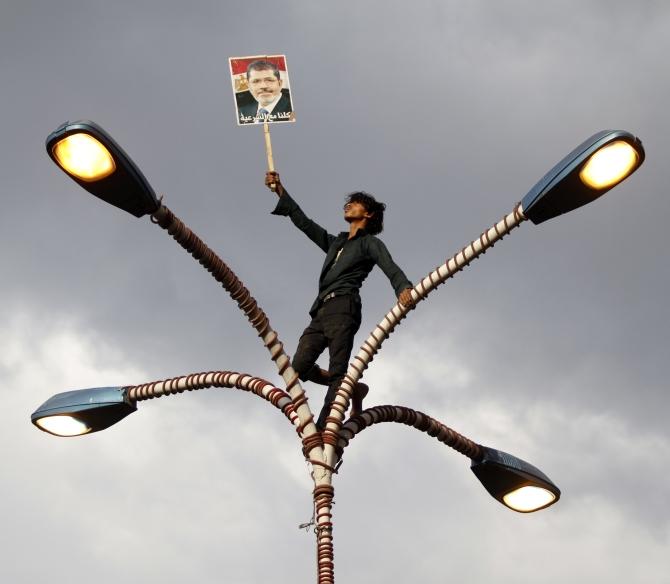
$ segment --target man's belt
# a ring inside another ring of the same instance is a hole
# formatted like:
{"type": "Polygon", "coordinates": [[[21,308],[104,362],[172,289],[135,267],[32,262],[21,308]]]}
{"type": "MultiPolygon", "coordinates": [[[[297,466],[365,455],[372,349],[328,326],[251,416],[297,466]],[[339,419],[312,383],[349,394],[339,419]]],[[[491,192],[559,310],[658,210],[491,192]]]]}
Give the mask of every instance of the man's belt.
{"type": "Polygon", "coordinates": [[[351,295],[353,293],[351,292],[346,292],[342,291],[344,292],[332,292],[328,294],[321,299],[321,304],[323,304],[331,299],[332,299],[339,296],[351,295]]]}

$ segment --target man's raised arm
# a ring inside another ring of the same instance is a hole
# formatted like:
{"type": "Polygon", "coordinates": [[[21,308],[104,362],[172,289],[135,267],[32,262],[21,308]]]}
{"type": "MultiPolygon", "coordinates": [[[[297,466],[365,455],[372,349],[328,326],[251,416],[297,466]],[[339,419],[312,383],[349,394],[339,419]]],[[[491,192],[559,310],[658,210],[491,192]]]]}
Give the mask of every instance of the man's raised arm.
{"type": "Polygon", "coordinates": [[[307,217],[299,206],[291,197],[282,185],[278,172],[268,171],[265,177],[265,185],[278,195],[279,200],[272,214],[289,217],[295,226],[299,228],[304,233],[326,253],[335,237],[329,233],[322,227],[307,217]]]}
{"type": "Polygon", "coordinates": [[[274,171],[267,171],[265,179],[265,184],[269,189],[277,194],[280,198],[285,192],[278,173],[274,171]]]}

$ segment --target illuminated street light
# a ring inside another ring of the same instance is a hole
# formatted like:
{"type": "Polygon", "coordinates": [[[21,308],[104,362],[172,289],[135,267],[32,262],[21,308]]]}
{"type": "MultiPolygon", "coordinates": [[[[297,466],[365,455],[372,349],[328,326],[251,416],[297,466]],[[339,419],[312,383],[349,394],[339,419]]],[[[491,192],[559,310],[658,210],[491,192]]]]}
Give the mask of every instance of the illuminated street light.
{"type": "Polygon", "coordinates": [[[532,512],[548,507],[558,501],[560,497],[560,490],[544,473],[532,465],[510,454],[490,448],[483,447],[483,457],[479,460],[472,460],[471,469],[486,489],[493,497],[512,510],[525,513],[532,512]]]}
{"type": "Polygon", "coordinates": [[[234,300],[258,334],[286,385],[286,391],[261,378],[233,372],[207,372],[133,386],[91,389],[59,394],[45,402],[30,418],[42,430],[60,436],[81,435],[105,429],[136,410],[136,402],[207,387],[233,387],[255,393],[281,410],[300,436],[304,457],[311,466],[313,485],[313,525],[316,536],[318,584],[334,584],[334,564],[332,508],[335,491],[333,482],[349,440],[363,429],[384,422],[398,422],[424,432],[472,460],[471,469],[489,493],[508,508],[524,513],[545,509],[559,500],[561,491],[543,472],[522,460],[500,451],[479,445],[423,413],[400,406],[374,406],[343,422],[356,385],[383,343],[416,306],[436,288],[461,271],[527,219],[537,224],[595,200],[635,171],[643,163],[645,155],[641,142],[629,132],[605,130],[589,138],[551,169],[510,212],[417,283],[412,290],[413,307],[396,303],[372,332],[352,360],[333,401],[325,429],[317,431],[304,391],[280,340],[254,297],[228,266],[168,208],[158,200],[144,176],[114,140],[92,121],[62,125],[46,139],[49,156],[78,184],[96,196],[138,217],[146,214],[206,269],[234,300]]]}
{"type": "Polygon", "coordinates": [[[106,387],[77,390],[56,394],[41,405],[31,416],[31,421],[40,429],[53,435],[66,437],[86,434],[106,429],[136,410],[135,404],[128,399],[124,387],[106,387]]]}
{"type": "Polygon", "coordinates": [[[67,136],[55,143],[52,150],[55,158],[60,166],[68,173],[86,182],[93,182],[107,177],[116,170],[116,165],[109,151],[97,140],[93,136],[83,133],[76,133],[67,136]]]}
{"type": "Polygon", "coordinates": [[[65,122],[47,137],[46,148],[49,155],[56,164],[82,187],[95,196],[137,217],[155,212],[159,208],[159,203],[152,188],[142,173],[132,160],[104,129],[91,121],[65,122]]]}
{"type": "Polygon", "coordinates": [[[644,149],[640,140],[628,132],[619,130],[604,130],[592,136],[577,147],[550,170],[528,193],[521,202],[524,215],[536,224],[568,212],[593,201],[632,174],[643,163],[645,156],[644,149]]]}
{"type": "Polygon", "coordinates": [[[580,178],[586,185],[598,190],[609,188],[617,184],[629,175],[637,165],[640,158],[638,152],[627,142],[618,140],[602,148],[592,155],[584,166],[580,173],[580,178]]]}

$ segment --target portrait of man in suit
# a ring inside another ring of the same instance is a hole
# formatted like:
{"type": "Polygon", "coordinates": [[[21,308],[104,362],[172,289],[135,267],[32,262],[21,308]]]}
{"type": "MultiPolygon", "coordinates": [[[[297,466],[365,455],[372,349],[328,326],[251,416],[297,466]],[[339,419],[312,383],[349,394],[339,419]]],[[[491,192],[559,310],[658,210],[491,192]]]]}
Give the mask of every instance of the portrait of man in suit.
{"type": "Polygon", "coordinates": [[[294,120],[290,91],[284,84],[279,68],[272,60],[260,58],[249,62],[242,81],[246,81],[246,91],[235,92],[238,118],[238,124],[250,124],[267,122],[286,122],[294,120]]]}

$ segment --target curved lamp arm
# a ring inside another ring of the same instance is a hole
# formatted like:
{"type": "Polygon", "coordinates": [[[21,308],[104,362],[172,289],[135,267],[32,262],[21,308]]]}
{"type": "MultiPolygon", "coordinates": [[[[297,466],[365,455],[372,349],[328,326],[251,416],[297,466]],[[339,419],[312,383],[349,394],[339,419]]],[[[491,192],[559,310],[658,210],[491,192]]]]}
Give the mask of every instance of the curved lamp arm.
{"type": "Polygon", "coordinates": [[[292,399],[286,392],[274,386],[270,382],[260,378],[241,373],[229,371],[217,371],[197,373],[138,385],[124,387],[128,397],[133,402],[146,400],[195,390],[211,388],[234,388],[250,392],[264,399],[280,410],[300,432],[300,421],[295,411],[292,399]]]}
{"type": "MultiPolygon", "coordinates": [[[[338,444],[338,436],[355,385],[384,342],[412,309],[396,303],[365,341],[352,361],[333,402],[326,428],[323,433],[326,457],[326,462],[332,465],[336,462],[333,458],[338,444]]],[[[412,296],[417,303],[425,299],[428,294],[471,263],[526,219],[520,203],[517,203],[512,211],[473,241],[429,274],[412,289],[412,296]]]]}
{"type": "Polygon", "coordinates": [[[253,327],[261,337],[280,373],[287,383],[287,390],[293,396],[297,390],[302,391],[297,376],[291,367],[290,363],[276,332],[272,328],[268,318],[245,286],[228,265],[168,208],[162,204],[152,215],[152,221],[164,229],[216,279],[237,303],[253,327]]]}
{"type": "Polygon", "coordinates": [[[308,405],[306,395],[299,382],[298,376],[291,366],[290,361],[277,334],[272,328],[268,318],[242,282],[223,260],[174,214],[169,208],[162,204],[152,215],[152,221],[164,229],[216,279],[237,303],[263,341],[286,384],[287,391],[293,401],[293,405],[300,422],[298,426],[304,447],[309,450],[308,460],[318,460],[320,464],[318,474],[322,475],[325,461],[321,437],[313,422],[313,415],[308,405]]]}
{"type": "Polygon", "coordinates": [[[244,285],[223,261],[157,198],[153,189],[136,164],[112,137],[100,126],[89,120],[81,120],[73,123],[65,122],[47,137],[45,146],[50,157],[63,171],[82,187],[95,196],[137,217],[150,214],[152,221],[168,231],[178,243],[192,255],[217,279],[236,301],[262,339],[285,382],[296,412],[300,419],[303,439],[314,445],[314,454],[321,461],[325,463],[321,439],[312,420],[312,415],[304,394],[276,332],[272,329],[266,316],[244,285]]]}
{"type": "Polygon", "coordinates": [[[53,395],[31,415],[31,421],[42,430],[58,436],[77,436],[103,430],[118,422],[136,410],[136,402],[179,393],[212,387],[235,388],[253,393],[269,402],[283,413],[300,434],[301,428],[293,400],[285,391],[274,386],[266,380],[245,374],[228,371],[213,371],[187,375],[138,385],[90,388],[69,391],[53,395]]]}
{"type": "MultiPolygon", "coordinates": [[[[396,422],[409,425],[425,432],[470,458],[481,457],[482,447],[432,418],[420,412],[402,406],[377,406],[365,410],[359,415],[350,419],[340,430],[336,451],[337,459],[341,458],[343,450],[358,433],[371,425],[386,422],[396,422]]],[[[334,578],[333,571],[332,510],[333,492],[332,487],[314,491],[315,507],[317,522],[318,580],[319,584],[331,584],[334,578]]]]}
{"type": "Polygon", "coordinates": [[[511,454],[492,448],[480,445],[462,435],[433,418],[423,413],[406,407],[385,405],[370,408],[350,420],[342,427],[338,443],[337,454],[339,458],[351,439],[361,431],[374,424],[385,422],[397,422],[419,429],[467,457],[471,460],[471,470],[491,496],[512,510],[524,513],[534,512],[547,507],[558,501],[560,497],[560,490],[552,480],[539,469],[531,464],[511,454]]]}
{"type": "Polygon", "coordinates": [[[411,426],[431,436],[472,460],[479,461],[483,457],[484,451],[483,447],[440,422],[424,413],[402,406],[383,405],[373,407],[365,410],[359,415],[352,418],[343,425],[340,432],[336,452],[339,459],[352,439],[363,430],[375,424],[387,422],[393,422],[411,426]]]}

